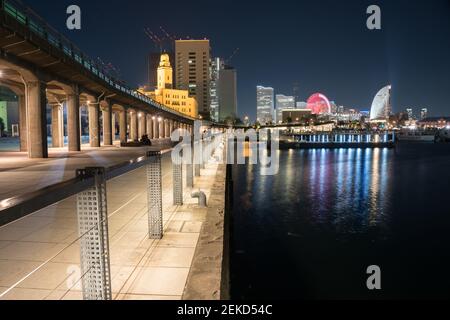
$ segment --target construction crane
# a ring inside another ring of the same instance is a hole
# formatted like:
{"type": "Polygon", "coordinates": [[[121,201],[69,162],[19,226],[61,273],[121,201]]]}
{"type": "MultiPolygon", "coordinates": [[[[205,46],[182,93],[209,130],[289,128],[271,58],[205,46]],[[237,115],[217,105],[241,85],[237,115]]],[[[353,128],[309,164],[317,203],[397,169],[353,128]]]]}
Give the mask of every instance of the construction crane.
{"type": "Polygon", "coordinates": [[[237,55],[240,50],[240,48],[237,48],[228,59],[225,60],[225,64],[227,64],[237,55]]]}
{"type": "Polygon", "coordinates": [[[163,40],[160,38],[148,28],[145,28],[144,31],[147,36],[152,40],[155,45],[156,48],[160,50],[160,53],[162,53],[163,49],[163,40]]]}
{"type": "Polygon", "coordinates": [[[160,30],[162,31],[166,38],[167,39],[169,39],[173,41],[176,41],[176,37],[171,35],[161,26],[160,25],[160,30]]]}

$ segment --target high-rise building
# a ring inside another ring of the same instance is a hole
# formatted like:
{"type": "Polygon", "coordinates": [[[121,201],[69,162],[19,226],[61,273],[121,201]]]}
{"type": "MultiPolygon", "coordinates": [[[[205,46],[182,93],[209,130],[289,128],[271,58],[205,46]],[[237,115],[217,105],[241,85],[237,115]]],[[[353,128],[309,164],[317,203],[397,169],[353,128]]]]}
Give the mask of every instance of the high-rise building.
{"type": "Polygon", "coordinates": [[[218,85],[219,107],[219,120],[222,121],[227,120],[225,119],[235,118],[237,114],[237,74],[235,69],[229,66],[225,66],[220,72],[218,85]]]}
{"type": "Polygon", "coordinates": [[[408,120],[413,120],[413,109],[411,108],[407,108],[406,111],[408,118],[408,120]]]}
{"type": "Polygon", "coordinates": [[[219,107],[220,109],[219,101],[218,86],[219,88],[220,71],[224,69],[224,63],[223,59],[219,58],[213,58],[211,62],[211,70],[210,93],[210,104],[211,120],[218,122],[219,120],[219,107]]]}
{"type": "Polygon", "coordinates": [[[257,86],[257,121],[261,124],[267,124],[273,122],[274,100],[274,89],[270,87],[257,86]]]}
{"type": "Polygon", "coordinates": [[[175,76],[177,88],[183,90],[188,90],[190,96],[194,97],[198,103],[199,113],[203,118],[210,118],[210,78],[211,74],[210,69],[210,41],[205,39],[206,40],[176,40],[175,42],[176,76],[175,76]]]}
{"type": "Polygon", "coordinates": [[[160,57],[160,62],[156,72],[157,78],[157,86],[156,90],[145,90],[145,88],[140,88],[139,92],[164,105],[176,111],[190,116],[196,118],[198,114],[197,102],[194,98],[189,96],[189,92],[186,90],[181,90],[173,89],[173,69],[170,62],[170,58],[168,54],[162,54],[160,57]]]}
{"type": "Polygon", "coordinates": [[[296,105],[295,98],[294,96],[287,96],[279,94],[275,97],[276,102],[275,121],[277,123],[282,123],[283,121],[283,110],[286,110],[295,109],[296,105]]]}
{"type": "Polygon", "coordinates": [[[428,109],[426,108],[422,108],[421,111],[421,120],[426,119],[428,116],[428,109]]]}

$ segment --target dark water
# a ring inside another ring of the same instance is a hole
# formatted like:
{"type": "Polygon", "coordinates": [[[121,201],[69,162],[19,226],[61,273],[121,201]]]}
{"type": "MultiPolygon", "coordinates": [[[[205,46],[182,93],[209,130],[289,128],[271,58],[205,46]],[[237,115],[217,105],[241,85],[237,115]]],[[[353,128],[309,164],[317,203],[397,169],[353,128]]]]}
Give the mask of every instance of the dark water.
{"type": "Polygon", "coordinates": [[[261,176],[259,166],[233,166],[234,194],[231,253],[231,292],[233,299],[369,299],[450,298],[450,144],[402,144],[395,150],[382,149],[370,150],[308,150],[280,151],[280,173],[275,176],[261,176]],[[366,270],[369,265],[377,265],[381,268],[382,291],[369,291],[366,285],[367,277],[366,270]]]}

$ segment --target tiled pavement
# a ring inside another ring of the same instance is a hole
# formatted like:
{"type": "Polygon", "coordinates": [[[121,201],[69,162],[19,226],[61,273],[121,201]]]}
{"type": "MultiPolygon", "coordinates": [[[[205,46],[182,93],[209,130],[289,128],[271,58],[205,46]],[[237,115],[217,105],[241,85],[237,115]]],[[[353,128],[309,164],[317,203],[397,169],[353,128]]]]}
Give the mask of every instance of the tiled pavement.
{"type": "MultiPolygon", "coordinates": [[[[147,201],[145,167],[109,181],[107,185],[111,271],[113,299],[126,300],[181,299],[199,237],[200,231],[206,216],[206,209],[198,208],[190,197],[191,190],[184,188],[185,206],[172,206],[172,174],[170,156],[166,155],[163,159],[163,203],[165,235],[162,240],[148,240],[147,201]]],[[[0,299],[28,299],[39,300],[82,299],[81,289],[79,283],[80,276],[79,267],[80,260],[76,206],[76,199],[72,197],[8,225],[0,228],[0,299]]],[[[208,164],[201,177],[196,179],[196,188],[201,188],[208,196],[217,170],[217,164],[208,164]]]]}

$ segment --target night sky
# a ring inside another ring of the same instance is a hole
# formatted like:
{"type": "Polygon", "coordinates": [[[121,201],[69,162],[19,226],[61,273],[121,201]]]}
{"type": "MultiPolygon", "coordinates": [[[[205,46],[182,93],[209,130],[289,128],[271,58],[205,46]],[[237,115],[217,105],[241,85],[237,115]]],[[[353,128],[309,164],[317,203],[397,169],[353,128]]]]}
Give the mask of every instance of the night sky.
{"type": "Polygon", "coordinates": [[[395,112],[403,111],[407,107],[414,107],[416,116],[422,107],[428,107],[430,116],[450,115],[450,0],[403,0],[367,1],[363,0],[265,1],[204,1],[76,0],[24,0],[52,25],[71,39],[87,54],[93,58],[100,57],[106,62],[111,62],[121,70],[122,77],[133,88],[147,81],[146,56],[156,48],[143,32],[145,26],[157,32],[161,26],[177,37],[206,38],[211,39],[213,55],[228,58],[237,47],[241,49],[231,62],[238,72],[238,84],[239,114],[256,118],[256,85],[274,86],[276,93],[292,95],[294,81],[299,83],[301,100],[305,100],[314,92],[322,92],[337,104],[369,111],[373,98],[379,89],[388,84],[393,85],[393,107],[395,112]],[[82,10],[82,31],[70,31],[65,27],[66,9],[69,4],[78,4],[82,10]],[[366,27],[366,8],[373,3],[382,8],[382,31],[369,31],[366,27]]]}

